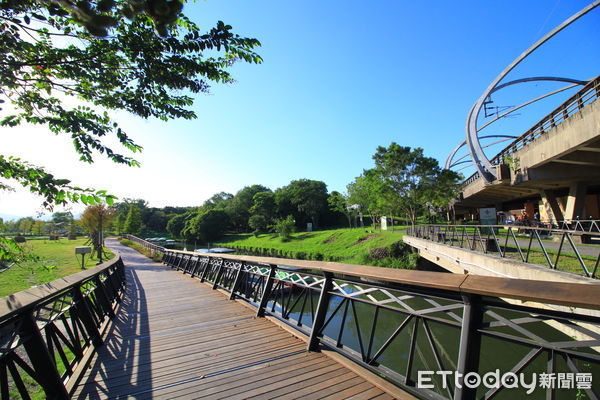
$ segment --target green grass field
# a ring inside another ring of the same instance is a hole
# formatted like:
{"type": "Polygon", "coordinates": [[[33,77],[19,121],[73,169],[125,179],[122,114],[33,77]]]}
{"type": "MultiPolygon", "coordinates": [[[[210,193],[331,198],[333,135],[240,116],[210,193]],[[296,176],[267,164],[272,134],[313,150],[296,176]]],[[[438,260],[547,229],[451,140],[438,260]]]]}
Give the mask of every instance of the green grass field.
{"type": "MultiPolygon", "coordinates": [[[[40,262],[29,262],[19,266],[13,266],[7,270],[0,272],[0,297],[2,297],[27,289],[33,286],[40,285],[71,274],[81,271],[81,256],[75,257],[75,247],[80,246],[84,246],[87,239],[68,240],[64,238],[56,241],[41,239],[29,240],[23,245],[32,253],[40,257],[40,262]],[[42,266],[53,266],[54,268],[48,270],[42,266]]],[[[95,266],[98,260],[87,255],[85,256],[85,267],[88,268],[95,266]]],[[[111,252],[108,256],[109,260],[113,256],[111,252]]]]}
{"type": "Polygon", "coordinates": [[[316,259],[349,263],[362,263],[371,248],[385,247],[402,240],[403,230],[391,231],[373,231],[367,228],[357,228],[351,229],[326,230],[313,232],[294,233],[289,241],[284,242],[275,234],[262,234],[255,238],[252,234],[227,235],[213,246],[228,247],[255,253],[265,252],[270,253],[277,252],[277,255],[289,258],[316,259]]]}

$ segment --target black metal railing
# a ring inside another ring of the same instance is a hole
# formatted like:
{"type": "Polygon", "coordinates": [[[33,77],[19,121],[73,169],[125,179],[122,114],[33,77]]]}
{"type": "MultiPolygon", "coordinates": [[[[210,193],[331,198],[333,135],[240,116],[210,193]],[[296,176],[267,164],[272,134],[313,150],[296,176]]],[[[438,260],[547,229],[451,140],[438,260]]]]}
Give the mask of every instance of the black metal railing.
{"type": "MultiPolygon", "coordinates": [[[[600,94],[600,75],[585,85],[581,90],[568,99],[554,110],[543,118],[530,129],[512,142],[498,153],[490,162],[494,165],[498,165],[507,161],[507,157],[511,156],[517,151],[525,147],[545,134],[549,131],[562,123],[586,106],[596,101],[600,94]]],[[[480,176],[479,172],[476,172],[462,182],[465,186],[477,180],[480,176]]]]}
{"type": "MultiPolygon", "coordinates": [[[[557,221],[557,225],[559,229],[576,231],[585,232],[591,232],[600,233],[600,220],[595,220],[591,219],[587,220],[574,219],[570,220],[557,221]]],[[[551,226],[554,225],[550,222],[546,223],[551,226]]]]}
{"type": "Polygon", "coordinates": [[[600,233],[518,225],[419,225],[407,229],[407,235],[451,246],[499,256],[503,258],[512,258],[523,262],[546,266],[552,269],[577,273],[584,276],[594,278],[598,276],[598,268],[600,264],[600,246],[587,245],[580,243],[600,238],[600,233]]]}
{"type": "Polygon", "coordinates": [[[482,376],[497,369],[510,373],[547,374],[572,377],[573,385],[568,391],[558,386],[538,388],[531,398],[554,398],[567,392],[571,398],[597,399],[600,392],[600,381],[588,382],[591,376],[600,376],[600,323],[598,298],[600,286],[424,272],[393,270],[335,263],[188,252],[165,249],[163,263],[169,267],[227,292],[231,299],[237,298],[255,306],[257,316],[271,315],[308,336],[308,350],[315,350],[323,346],[338,352],[392,382],[420,399],[480,399],[525,398],[526,388],[506,388],[513,384],[507,381],[496,387],[468,387],[460,376],[475,372],[482,376]],[[424,385],[420,377],[426,371],[432,371],[424,385]],[[535,302],[567,305],[572,307],[544,306],[535,302]],[[434,371],[449,371],[448,380],[434,371]]]}
{"type": "Polygon", "coordinates": [[[91,269],[27,290],[0,299],[0,396],[1,400],[19,398],[27,399],[32,398],[68,399],[76,383],[85,369],[83,364],[90,358],[96,348],[102,344],[101,330],[114,314],[116,306],[122,297],[125,285],[124,265],[120,257],[115,258],[91,269]]]}
{"type": "Polygon", "coordinates": [[[130,234],[122,234],[121,237],[129,240],[136,243],[149,250],[157,251],[163,253],[167,249],[164,247],[147,241],[130,234]]]}

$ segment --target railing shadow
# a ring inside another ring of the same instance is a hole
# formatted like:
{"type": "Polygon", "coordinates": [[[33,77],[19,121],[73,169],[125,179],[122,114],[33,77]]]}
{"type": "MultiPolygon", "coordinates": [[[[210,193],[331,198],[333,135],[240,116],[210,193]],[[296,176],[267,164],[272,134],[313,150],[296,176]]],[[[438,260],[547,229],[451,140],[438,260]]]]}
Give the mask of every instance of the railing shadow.
{"type": "Polygon", "coordinates": [[[147,303],[146,293],[137,274],[141,270],[155,269],[155,267],[145,267],[129,263],[125,270],[127,285],[127,289],[117,316],[107,334],[105,343],[99,350],[81,384],[77,398],[102,399],[118,397],[125,394],[135,392],[142,392],[151,388],[152,382],[150,343],[147,303]]]}

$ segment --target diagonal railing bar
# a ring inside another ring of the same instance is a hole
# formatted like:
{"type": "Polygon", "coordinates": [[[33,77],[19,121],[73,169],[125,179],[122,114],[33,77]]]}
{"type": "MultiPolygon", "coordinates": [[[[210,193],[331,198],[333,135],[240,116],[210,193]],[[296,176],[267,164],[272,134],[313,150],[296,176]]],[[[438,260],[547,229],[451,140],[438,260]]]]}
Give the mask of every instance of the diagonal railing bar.
{"type": "Polygon", "coordinates": [[[501,248],[497,237],[495,233],[495,229],[491,228],[493,229],[490,229],[491,233],[493,236],[495,245],[497,249],[497,250],[501,257],[505,257],[505,254],[506,248],[503,252],[501,248]]]}
{"type": "Polygon", "coordinates": [[[305,290],[305,294],[306,295],[302,296],[302,302],[300,310],[299,319],[298,317],[297,325],[301,327],[303,326],[302,322],[304,315],[306,307],[308,297],[311,296],[310,289],[306,288],[303,288],[304,292],[305,290]]]}
{"type": "Polygon", "coordinates": [[[342,339],[343,331],[346,325],[345,324],[348,312],[349,304],[350,301],[348,299],[344,298],[341,302],[345,302],[344,309],[336,342],[336,347],[342,347],[342,339]]]}
{"type": "Polygon", "coordinates": [[[591,275],[588,270],[581,256],[570,235],[567,235],[567,237],[568,241],[572,248],[586,276],[590,277],[591,275]]]}
{"type": "MultiPolygon", "coordinates": [[[[572,372],[576,374],[580,373],[580,371],[569,355],[565,355],[566,362],[569,368],[572,372]]],[[[598,396],[590,389],[584,389],[584,390],[586,394],[589,398],[591,400],[598,400],[598,396]]]]}
{"type": "Polygon", "coordinates": [[[396,329],[388,339],[384,342],[380,348],[375,354],[369,361],[369,364],[373,365],[385,351],[393,341],[402,331],[410,321],[413,317],[413,315],[408,315],[396,329]]]}
{"type": "Polygon", "coordinates": [[[561,237],[559,246],[554,263],[554,269],[556,269],[558,264],[559,259],[561,255],[562,250],[564,243],[565,242],[567,233],[566,232],[561,235],[561,237]]]}
{"type": "MultiPolygon", "coordinates": [[[[426,320],[423,320],[423,327],[431,350],[432,350],[437,367],[438,367],[438,371],[447,371],[443,364],[436,346],[430,329],[428,324],[426,320]]],[[[451,383],[446,384],[446,390],[449,398],[451,398],[453,391],[451,383]]]]}
{"type": "Polygon", "coordinates": [[[514,231],[515,230],[509,229],[509,231],[511,234],[513,240],[520,256],[522,261],[526,263],[526,259],[522,252],[520,244],[519,244],[515,234],[514,231]]]}
{"type": "Polygon", "coordinates": [[[513,329],[518,332],[529,338],[532,342],[539,343],[543,346],[550,346],[550,343],[544,339],[536,335],[528,330],[506,318],[501,316],[495,312],[490,310],[487,310],[483,313],[505,324],[513,329]]]}
{"type": "Polygon", "coordinates": [[[379,306],[375,306],[375,310],[371,328],[369,337],[369,341],[366,353],[365,362],[369,364],[372,349],[373,343],[375,336],[375,332],[376,330],[380,307],[379,306]]]}
{"type": "Polygon", "coordinates": [[[417,337],[419,321],[421,321],[421,317],[415,317],[412,332],[410,338],[409,350],[408,355],[407,363],[405,373],[405,380],[404,384],[408,386],[413,386],[414,382],[410,378],[412,370],[412,365],[413,363],[417,337]]]}
{"type": "Polygon", "coordinates": [[[342,306],[350,299],[346,297],[342,297],[342,299],[337,305],[323,324],[322,328],[319,332],[319,334],[322,334],[329,324],[333,319],[342,306]]]}
{"type": "Polygon", "coordinates": [[[540,237],[539,232],[538,230],[534,230],[533,233],[535,236],[547,262],[550,268],[555,269],[555,264],[554,266],[548,255],[548,253],[540,237]]]}
{"type": "Polygon", "coordinates": [[[350,307],[352,310],[353,319],[356,330],[356,334],[357,336],[360,349],[360,352],[362,360],[364,363],[366,360],[366,356],[364,348],[362,336],[360,326],[360,324],[356,310],[355,303],[354,305],[355,300],[354,299],[350,299],[350,307]]]}
{"type": "MultiPolygon", "coordinates": [[[[525,368],[539,356],[544,350],[542,347],[538,349],[533,349],[520,360],[514,367],[510,372],[517,374],[521,372],[525,368]]],[[[504,389],[504,384],[503,386],[502,382],[498,388],[491,389],[480,399],[483,400],[493,399],[500,391],[504,389]]]]}

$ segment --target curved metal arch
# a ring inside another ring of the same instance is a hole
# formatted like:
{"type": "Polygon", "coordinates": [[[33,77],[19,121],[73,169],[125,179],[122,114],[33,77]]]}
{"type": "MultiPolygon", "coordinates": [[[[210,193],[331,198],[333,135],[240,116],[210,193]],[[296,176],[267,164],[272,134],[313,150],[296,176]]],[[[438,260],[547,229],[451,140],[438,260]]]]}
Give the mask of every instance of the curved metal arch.
{"type": "MultiPolygon", "coordinates": [[[[465,139],[463,141],[460,145],[456,147],[448,158],[445,165],[445,169],[449,169],[456,165],[456,163],[449,164],[453,161],[453,159],[456,154],[461,148],[467,144],[465,139]]],[[[514,139],[518,138],[518,136],[510,135],[486,135],[488,136],[483,136],[479,139],[496,138],[514,139]]],[[[467,156],[467,155],[463,156],[455,161],[458,161],[467,156]]],[[[498,142],[493,143],[497,145],[498,142]]],[[[482,147],[486,147],[488,146],[484,146],[482,147]]]]}
{"type": "Polygon", "coordinates": [[[596,0],[566,20],[543,37],[519,56],[497,76],[484,92],[471,109],[466,122],[466,141],[468,145],[470,154],[477,169],[488,183],[496,179],[496,175],[492,164],[485,154],[478,138],[477,120],[481,109],[485,100],[494,90],[502,79],[520,63],[539,47],[565,28],[595,8],[600,4],[600,0],[596,0]]]}
{"type": "MultiPolygon", "coordinates": [[[[521,104],[499,115],[494,119],[490,121],[478,128],[477,132],[479,132],[488,126],[500,119],[522,108],[545,98],[575,87],[579,85],[587,84],[590,81],[580,81],[567,78],[554,78],[550,80],[557,80],[570,82],[571,81],[575,81],[576,83],[558,89],[544,94],[538,97],[521,104]]],[[[459,149],[466,145],[466,140],[463,140],[459,146],[452,151],[446,160],[445,165],[445,169],[450,169],[454,165],[453,160],[459,149]]],[[[533,79],[535,80],[540,78],[523,78],[528,80],[533,79]]],[[[481,136],[480,139],[490,137],[488,136],[481,136]]],[[[519,83],[521,82],[511,81],[514,83],[519,83]]],[[[519,136],[511,136],[516,138],[519,136]]],[[[498,87],[495,91],[499,90],[498,87]]],[[[504,87],[507,85],[501,85],[504,87]]]]}
{"type": "MultiPolygon", "coordinates": [[[[485,148],[490,147],[495,145],[515,138],[515,136],[508,136],[507,138],[501,139],[487,144],[481,147],[485,148]]],[[[469,157],[470,155],[471,154],[467,153],[462,156],[458,158],[451,164],[451,168],[457,165],[459,161],[463,160],[465,158],[469,157]]],[[[479,137],[482,138],[486,138],[484,137],[479,137]]],[[[472,163],[472,160],[469,161],[472,163]]]]}
{"type": "Polygon", "coordinates": [[[571,83],[578,85],[585,85],[590,81],[585,81],[568,78],[562,77],[531,77],[527,78],[522,78],[507,82],[497,86],[489,93],[491,94],[499,90],[512,85],[520,83],[536,81],[555,81],[571,83]]]}

